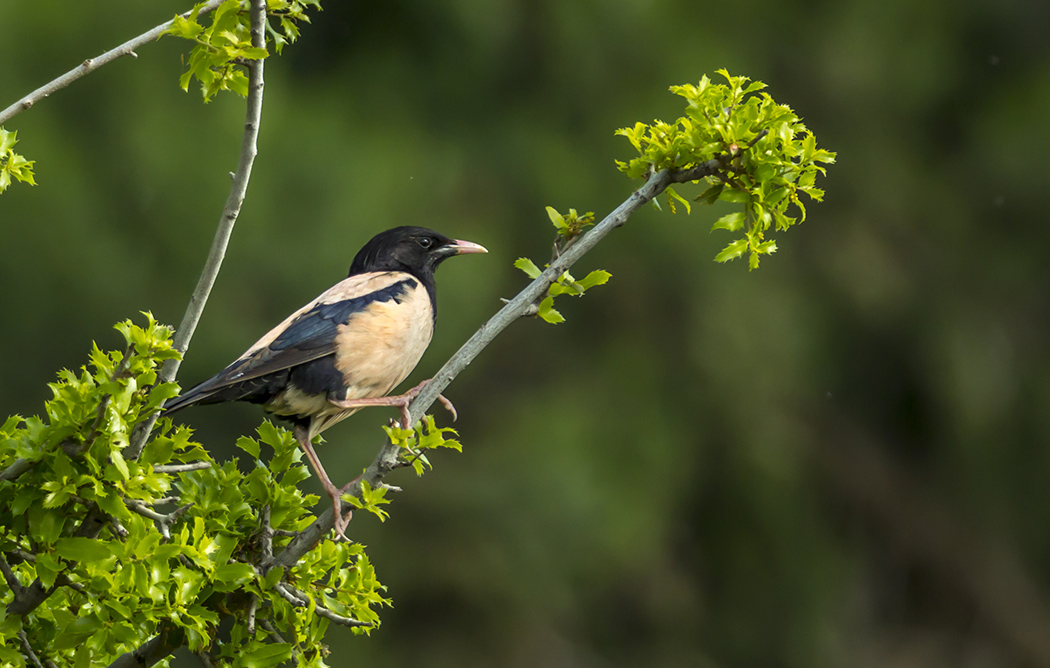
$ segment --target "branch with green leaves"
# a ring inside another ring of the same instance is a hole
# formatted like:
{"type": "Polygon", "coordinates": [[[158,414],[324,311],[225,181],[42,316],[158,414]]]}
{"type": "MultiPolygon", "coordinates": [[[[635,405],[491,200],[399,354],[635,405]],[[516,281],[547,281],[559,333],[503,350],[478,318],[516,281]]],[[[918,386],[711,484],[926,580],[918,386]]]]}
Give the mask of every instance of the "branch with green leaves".
{"type": "MultiPolygon", "coordinates": [[[[88,74],[124,56],[138,57],[138,49],[166,35],[174,35],[195,42],[189,57],[189,67],[180,79],[180,84],[185,91],[193,78],[198,79],[206,103],[220,90],[231,90],[243,96],[248,96],[249,80],[238,66],[266,57],[266,48],[252,46],[248,0],[208,0],[94,58],[85,59],[81,64],[24,96],[0,112],[0,194],[14,181],[35,185],[34,162],[11,150],[16,142],[15,132],[6,130],[1,126],[15,116],[88,74]],[[205,25],[200,22],[213,12],[212,20],[205,25]]],[[[265,21],[266,34],[272,39],[277,53],[299,37],[298,22],[309,22],[307,8],[321,11],[319,0],[268,0],[266,10],[273,22],[265,21]]]]}
{"type": "MultiPolygon", "coordinates": [[[[836,154],[816,147],[816,138],[788,106],[776,102],[765,90],[765,83],[732,76],[724,69],[717,71],[728,83],[715,85],[705,74],[697,85],[671,86],[671,91],[687,100],[686,115],[669,124],[658,120],[650,124],[638,122],[633,127],[620,129],[616,134],[625,136],[639,153],[639,157],[617,163],[618,168],[632,178],[646,177],[659,170],[685,170],[716,159],[719,168],[704,178],[709,187],[694,200],[708,205],[720,201],[743,205],[741,210],[720,217],[711,229],[744,232],[744,236],[728,244],[714,259],[722,263],[749,254],[749,269],[758,268],[761,256],[776,252],[776,241],[765,238],[772,230],[785,231],[807,217],[801,194],[820,202],[825,192],[814,185],[817,174],[826,174],[822,164],[833,164],[836,154]],[[792,204],[799,211],[797,216],[787,215],[792,204]]],[[[691,203],[671,188],[667,188],[667,203],[673,214],[678,202],[690,213],[691,203]]]]}
{"type": "MultiPolygon", "coordinates": [[[[327,625],[336,622],[364,634],[379,626],[378,607],[389,604],[371,563],[359,544],[326,540],[334,524],[331,507],[314,518],[306,510],[319,500],[297,488],[309,474],[292,434],[264,421],[256,438],[243,437],[236,443],[252,464],[244,474],[235,461],[216,463],[186,428],[155,417],[157,408],[175,391],[161,366],[182,356],[169,330],[148,317],[147,326],[121,325],[127,352],[92,350],[90,364],[79,373],[62,372],[46,407],[47,419],[12,417],[0,427],[0,570],[10,588],[0,601],[0,661],[18,664],[29,651],[39,660],[111,662],[113,666],[152,666],[183,645],[213,665],[273,666],[293,658],[302,665],[323,666],[327,625]],[[145,428],[140,451],[132,443],[145,428]]],[[[533,280],[476,332],[420,392],[409,408],[415,429],[386,428],[386,438],[374,460],[344,496],[343,510],[365,510],[385,521],[389,494],[399,490],[385,482],[392,470],[410,468],[420,475],[431,465],[427,454],[439,448],[461,449],[454,432],[424,414],[442,392],[508,325],[526,315],[564,321],[551,305],[558,295],[577,295],[608,280],[609,273],[597,269],[578,282],[568,271],[589,251],[642,207],[666,193],[671,201],[682,201],[672,185],[703,182],[728,190],[808,187],[801,177],[758,168],[775,160],[791,162],[807,136],[788,135],[789,143],[764,141],[786,121],[782,114],[749,129],[753,137],[721,152],[684,155],[681,147],[670,167],[666,155],[653,148],[650,162],[630,162],[649,176],[644,184],[596,225],[592,214],[547,212],[556,232],[551,260],[543,270],[527,259],[516,262],[533,280]],[[761,147],[762,160],[748,155],[761,147]]],[[[637,138],[644,157],[651,146],[644,131],[637,138]]],[[[670,135],[660,139],[680,147],[689,139],[670,135]]],[[[783,199],[754,200],[765,208],[783,199]]]]}

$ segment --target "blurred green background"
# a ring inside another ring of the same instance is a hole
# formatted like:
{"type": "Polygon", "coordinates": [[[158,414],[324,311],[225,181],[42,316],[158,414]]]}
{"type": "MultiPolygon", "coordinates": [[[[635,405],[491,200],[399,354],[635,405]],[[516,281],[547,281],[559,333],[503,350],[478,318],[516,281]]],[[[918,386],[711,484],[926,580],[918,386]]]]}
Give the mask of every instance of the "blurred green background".
{"type": "MultiPolygon", "coordinates": [[[[404,486],[385,525],[363,514],[352,523],[396,604],[370,639],[331,630],[332,665],[407,666],[993,667],[1050,665],[1050,427],[1048,152],[1050,145],[1050,3],[863,0],[711,3],[688,0],[449,0],[442,2],[329,2],[295,45],[268,62],[259,158],[224,268],[180,374],[187,386],[217,371],[284,316],[345,275],[353,254],[373,233],[398,224],[421,224],[486,245],[492,253],[449,263],[440,271],[439,322],[434,342],[410,383],[430,375],[526,278],[510,265],[516,257],[549,258],[551,229],[543,206],[607,213],[636,187],[613,168],[631,149],[613,130],[640,120],[676,118],[682,106],[666,89],[722,67],[767,82],[775,99],[792,106],[839,159],[821,183],[829,195],[756,271],[711,262],[730,236],[708,231],[719,210],[674,215],[647,207],[584,259],[578,270],[608,269],[614,280],[580,300],[561,299],[567,324],[520,321],[489,347],[447,392],[459,408],[464,454],[439,454],[434,472],[419,480],[402,471],[391,482],[404,486]]],[[[39,414],[56,369],[84,364],[91,340],[108,349],[121,345],[111,325],[144,309],[177,325],[204,260],[237,161],[244,101],[228,93],[207,105],[176,86],[187,44],[167,38],[86,77],[6,124],[36,167],[38,188],[16,185],[0,198],[0,413],[39,414]]],[[[186,8],[182,2],[49,3],[0,0],[0,106],[186,8]]],[[[328,431],[320,455],[335,478],[350,479],[372,459],[388,415],[376,409],[328,431]]],[[[220,457],[261,419],[256,407],[225,405],[180,415],[220,457]]]]}

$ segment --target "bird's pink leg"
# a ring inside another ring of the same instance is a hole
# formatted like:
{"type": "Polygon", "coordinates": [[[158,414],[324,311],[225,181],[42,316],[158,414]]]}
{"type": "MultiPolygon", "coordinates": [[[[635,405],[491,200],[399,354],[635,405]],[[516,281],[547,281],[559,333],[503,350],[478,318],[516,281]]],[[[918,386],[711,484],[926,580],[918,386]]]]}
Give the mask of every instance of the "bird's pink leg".
{"type": "MultiPolygon", "coordinates": [[[[410,428],[410,417],[408,407],[410,403],[430,380],[428,379],[403,394],[399,395],[374,398],[349,399],[341,400],[329,400],[332,404],[342,408],[356,408],[372,406],[395,406],[400,408],[401,414],[401,428],[410,428]]],[[[451,414],[454,422],[458,417],[457,411],[451,401],[439,394],[438,399],[451,414]]]]}
{"type": "Polygon", "coordinates": [[[343,516],[341,510],[341,498],[343,491],[334,486],[324,469],[309,440],[309,434],[307,429],[297,425],[293,431],[295,437],[306,454],[311,466],[321,482],[326,492],[332,500],[334,513],[334,527],[338,538],[349,541],[344,532],[352,516],[352,510],[343,516]]]}

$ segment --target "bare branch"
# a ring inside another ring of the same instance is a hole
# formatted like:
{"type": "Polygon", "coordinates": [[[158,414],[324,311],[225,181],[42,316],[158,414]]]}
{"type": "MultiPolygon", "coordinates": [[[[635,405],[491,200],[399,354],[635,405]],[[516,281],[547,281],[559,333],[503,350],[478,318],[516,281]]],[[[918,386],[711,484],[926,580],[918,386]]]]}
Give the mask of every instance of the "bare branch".
{"type": "Polygon", "coordinates": [[[268,570],[273,561],[273,542],[274,532],[270,524],[271,512],[270,505],[265,505],[261,514],[261,540],[262,544],[261,549],[262,555],[261,562],[261,566],[264,571],[268,570]]]}
{"type": "Polygon", "coordinates": [[[18,459],[1,472],[0,473],[0,481],[13,480],[30,470],[35,462],[23,459],[18,459]]]}
{"type": "MultiPolygon", "coordinates": [[[[221,267],[230,238],[244,200],[257,150],[257,141],[261,119],[264,84],[264,59],[259,59],[249,64],[249,82],[245,126],[238,166],[232,180],[231,190],[219,221],[204,268],[173,340],[173,347],[181,353],[186,352],[221,267]]],[[[253,0],[251,6],[251,40],[254,47],[265,48],[266,3],[253,0]]],[[[125,457],[137,458],[149,436],[158,417],[157,412],[135,430],[125,457]]],[[[182,362],[178,359],[170,359],[164,364],[158,377],[158,383],[173,381],[182,362]]]]}
{"type": "Polygon", "coordinates": [[[256,631],[256,617],[258,606],[258,597],[253,593],[251,595],[249,609],[247,617],[247,632],[249,636],[254,636],[256,631]]]}
{"type": "Polygon", "coordinates": [[[0,554],[0,570],[9,588],[14,592],[16,597],[19,596],[24,588],[8,563],[4,557],[0,554]]]}
{"type": "Polygon", "coordinates": [[[174,634],[162,630],[162,632],[131,652],[123,654],[110,664],[109,668],[145,668],[154,665],[180,647],[183,639],[174,634]]]}
{"type": "Polygon", "coordinates": [[[22,644],[23,650],[31,663],[37,668],[44,668],[44,666],[30,644],[26,633],[23,629],[19,629],[18,636],[22,644]]]}
{"type": "Polygon", "coordinates": [[[371,623],[361,621],[341,616],[318,604],[315,607],[315,612],[320,616],[328,619],[338,624],[352,628],[357,627],[372,627],[371,623]]]}
{"type": "MultiPolygon", "coordinates": [[[[0,125],[19,113],[30,108],[36,103],[89,73],[125,55],[137,56],[134,50],[158,39],[174,22],[174,18],[94,58],[89,58],[73,69],[29,94],[0,112],[0,125]]],[[[223,0],[210,0],[199,10],[199,16],[208,13],[220,6],[223,0]]],[[[180,15],[185,18],[189,16],[190,11],[180,15]]]]}
{"type": "Polygon", "coordinates": [[[161,465],[153,467],[154,472],[167,474],[185,472],[210,468],[212,466],[212,462],[200,461],[181,464],[161,465]]]}

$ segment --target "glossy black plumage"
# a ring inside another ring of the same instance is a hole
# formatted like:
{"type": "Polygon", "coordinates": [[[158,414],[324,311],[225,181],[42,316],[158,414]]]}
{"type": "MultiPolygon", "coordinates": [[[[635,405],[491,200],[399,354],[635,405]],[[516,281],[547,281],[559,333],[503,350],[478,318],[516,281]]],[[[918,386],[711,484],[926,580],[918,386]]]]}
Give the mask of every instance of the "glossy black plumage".
{"type": "Polygon", "coordinates": [[[398,227],[376,235],[356,254],[347,277],[284,320],[225,369],[165,404],[164,416],[191,405],[243,401],[261,404],[269,411],[292,422],[298,439],[333,500],[337,513],[337,530],[341,533],[345,522],[338,515],[338,489],[332,485],[309,445],[312,437],[367,405],[401,406],[403,420],[410,395],[386,396],[411,373],[431,340],[436,314],[434,270],[443,260],[456,254],[488,252],[472,242],[457,241],[422,227],[398,227]]]}

